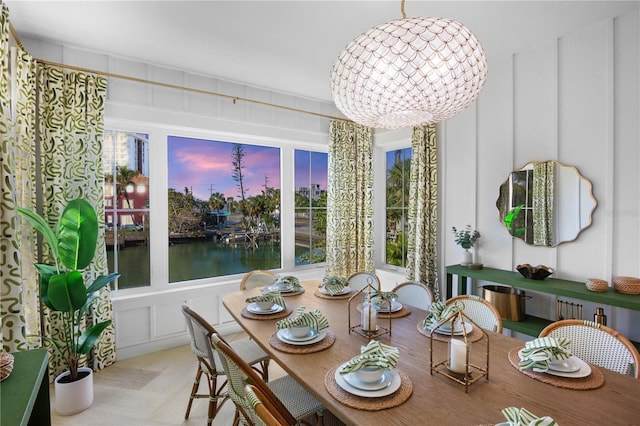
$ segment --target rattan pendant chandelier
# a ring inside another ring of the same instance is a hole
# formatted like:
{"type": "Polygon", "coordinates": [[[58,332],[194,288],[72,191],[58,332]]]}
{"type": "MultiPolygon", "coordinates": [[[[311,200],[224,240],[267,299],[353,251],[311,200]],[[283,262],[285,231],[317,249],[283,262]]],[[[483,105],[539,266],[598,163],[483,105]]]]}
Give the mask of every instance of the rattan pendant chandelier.
{"type": "Polygon", "coordinates": [[[402,18],[379,25],[358,36],[345,47],[332,67],[331,78],[331,90],[337,108],[349,119],[368,127],[390,129],[431,124],[454,116],[476,99],[485,81],[487,73],[487,63],[483,48],[475,35],[461,23],[447,18],[406,18],[403,0],[401,4],[402,18]]]}

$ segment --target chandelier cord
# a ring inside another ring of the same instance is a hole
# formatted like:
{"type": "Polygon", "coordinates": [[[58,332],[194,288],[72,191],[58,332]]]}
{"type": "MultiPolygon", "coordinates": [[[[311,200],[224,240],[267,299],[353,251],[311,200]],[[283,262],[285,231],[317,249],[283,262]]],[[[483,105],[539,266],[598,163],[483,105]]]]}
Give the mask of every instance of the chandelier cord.
{"type": "Polygon", "coordinates": [[[402,19],[406,19],[405,6],[405,0],[401,0],[401,9],[402,19]]]}

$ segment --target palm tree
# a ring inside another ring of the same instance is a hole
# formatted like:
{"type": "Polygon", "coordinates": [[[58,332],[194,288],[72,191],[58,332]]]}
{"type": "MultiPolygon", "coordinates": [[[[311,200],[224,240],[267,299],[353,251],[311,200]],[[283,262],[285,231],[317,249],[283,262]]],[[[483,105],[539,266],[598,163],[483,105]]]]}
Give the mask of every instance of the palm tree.
{"type": "Polygon", "coordinates": [[[215,210],[217,214],[217,224],[220,225],[220,212],[224,207],[226,203],[225,195],[219,192],[214,192],[216,193],[212,193],[209,199],[209,206],[211,210],[215,210]]]}

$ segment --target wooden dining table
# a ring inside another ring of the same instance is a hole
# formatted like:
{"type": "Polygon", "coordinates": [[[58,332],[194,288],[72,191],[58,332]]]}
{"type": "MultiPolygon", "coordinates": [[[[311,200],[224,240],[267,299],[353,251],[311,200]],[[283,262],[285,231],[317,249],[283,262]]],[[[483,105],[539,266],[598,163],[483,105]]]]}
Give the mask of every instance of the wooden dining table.
{"type": "MultiPolygon", "coordinates": [[[[368,342],[367,338],[349,330],[349,317],[352,325],[360,323],[355,298],[349,306],[348,299],[328,299],[317,296],[318,281],[303,281],[304,293],[284,298],[288,307],[294,311],[304,305],[306,310],[319,309],[327,318],[336,341],[329,347],[314,353],[287,353],[274,348],[269,342],[275,332],[277,319],[258,319],[243,317],[242,312],[247,305],[246,298],[260,294],[260,288],[231,293],[223,298],[224,305],[242,328],[288,373],[324,404],[326,408],[347,425],[488,425],[506,421],[500,410],[507,407],[523,407],[539,416],[550,416],[562,426],[575,425],[640,425],[640,380],[597,367],[604,377],[604,384],[597,389],[577,390],[560,387],[534,379],[515,368],[509,360],[508,353],[515,348],[524,347],[524,341],[509,336],[488,332],[489,359],[488,379],[482,378],[469,386],[465,393],[465,386],[439,374],[430,374],[430,338],[419,331],[417,326],[427,315],[426,311],[411,307],[409,315],[391,320],[391,333],[377,338],[380,342],[399,348],[400,356],[397,367],[409,377],[412,387],[412,395],[397,407],[374,411],[349,407],[332,395],[325,385],[326,373],[360,353],[360,348],[368,342]]],[[[486,341],[482,339],[471,345],[472,361],[482,364],[486,359],[486,341]]],[[[447,342],[433,341],[434,360],[447,356],[447,342]]],[[[388,320],[379,319],[379,324],[386,326],[388,320]]]]}

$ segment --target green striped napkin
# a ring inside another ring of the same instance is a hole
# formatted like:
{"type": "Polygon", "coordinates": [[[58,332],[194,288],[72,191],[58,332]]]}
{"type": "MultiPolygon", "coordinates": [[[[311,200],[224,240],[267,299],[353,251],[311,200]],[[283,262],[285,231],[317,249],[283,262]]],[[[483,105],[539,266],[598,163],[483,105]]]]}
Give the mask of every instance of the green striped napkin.
{"type": "Polygon", "coordinates": [[[260,295],[251,297],[246,299],[246,303],[261,302],[272,302],[286,308],[286,304],[283,297],[279,291],[273,291],[265,293],[260,295]]]}
{"type": "Polygon", "coordinates": [[[557,423],[549,416],[540,417],[540,418],[524,408],[509,407],[502,410],[502,413],[508,421],[510,426],[548,426],[557,425],[557,423]]]}
{"type": "Polygon", "coordinates": [[[440,301],[435,301],[430,307],[430,314],[423,321],[423,327],[428,328],[433,325],[450,316],[462,310],[462,306],[457,303],[452,304],[447,306],[444,302],[440,301]]]}
{"type": "Polygon", "coordinates": [[[531,369],[535,372],[547,372],[552,359],[557,359],[562,360],[570,358],[572,354],[568,348],[571,341],[565,338],[541,337],[525,343],[525,348],[519,352],[520,361],[519,364],[519,370],[526,370],[531,369]]]}
{"type": "Polygon", "coordinates": [[[398,297],[396,293],[392,292],[376,291],[373,295],[370,300],[372,304],[379,308],[386,303],[388,304],[388,307],[390,310],[392,302],[396,300],[398,297]]]}
{"type": "Polygon", "coordinates": [[[297,309],[295,317],[286,318],[281,320],[276,323],[276,327],[279,329],[285,329],[300,326],[308,326],[320,332],[330,327],[329,324],[325,316],[317,309],[309,312],[305,312],[305,306],[301,306],[297,309]]]}
{"type": "Polygon", "coordinates": [[[353,358],[343,365],[338,373],[343,374],[347,374],[365,367],[378,367],[387,370],[395,369],[399,358],[399,352],[398,348],[383,344],[375,340],[371,340],[366,346],[361,347],[361,354],[353,358]]]}
{"type": "Polygon", "coordinates": [[[329,295],[333,295],[340,294],[348,284],[347,278],[336,276],[325,276],[323,279],[323,282],[319,287],[324,289],[329,295]]]}
{"type": "Polygon", "coordinates": [[[301,291],[302,287],[297,277],[293,276],[286,276],[282,277],[278,277],[272,286],[276,286],[281,291],[287,291],[294,292],[301,291]]]}

